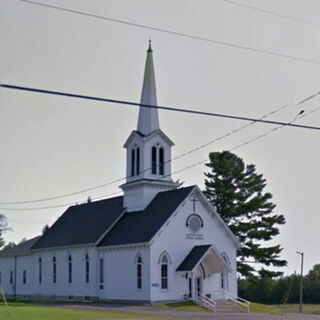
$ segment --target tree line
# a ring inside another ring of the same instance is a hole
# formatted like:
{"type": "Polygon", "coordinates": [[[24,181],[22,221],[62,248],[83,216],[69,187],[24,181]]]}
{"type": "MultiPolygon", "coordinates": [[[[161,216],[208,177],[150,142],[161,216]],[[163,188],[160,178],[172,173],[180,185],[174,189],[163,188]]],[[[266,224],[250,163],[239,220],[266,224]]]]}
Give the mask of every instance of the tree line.
{"type": "MultiPolygon", "coordinates": [[[[299,303],[300,275],[295,273],[291,275],[280,277],[276,279],[272,278],[267,275],[252,276],[245,278],[238,278],[239,297],[240,296],[252,302],[259,302],[257,303],[271,304],[299,303]]],[[[320,264],[316,264],[303,278],[303,299],[304,303],[320,304],[320,264]]]]}

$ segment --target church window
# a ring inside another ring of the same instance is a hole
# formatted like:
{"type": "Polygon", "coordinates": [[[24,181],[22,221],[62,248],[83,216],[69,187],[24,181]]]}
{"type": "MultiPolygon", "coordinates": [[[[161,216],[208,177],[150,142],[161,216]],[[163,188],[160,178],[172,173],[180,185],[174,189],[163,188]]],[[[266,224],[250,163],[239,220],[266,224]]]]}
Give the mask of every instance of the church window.
{"type": "Polygon", "coordinates": [[[27,280],[27,274],[26,270],[23,270],[23,284],[26,284],[27,280]]]}
{"type": "Polygon", "coordinates": [[[85,279],[86,283],[89,283],[89,273],[90,269],[89,258],[88,254],[86,254],[85,259],[85,279]]]}
{"type": "Polygon", "coordinates": [[[56,258],[54,255],[53,260],[53,283],[56,283],[57,266],[56,262],[56,258]]]}
{"type": "Polygon", "coordinates": [[[140,150],[138,147],[136,150],[136,175],[139,175],[140,171],[140,150]]]}
{"type": "Polygon", "coordinates": [[[132,149],[131,154],[131,175],[134,176],[135,174],[135,149],[132,149]]]}
{"type": "Polygon", "coordinates": [[[100,258],[99,263],[99,269],[100,273],[99,275],[100,285],[100,289],[103,289],[104,277],[104,259],[102,258],[100,258]]]}
{"type": "Polygon", "coordinates": [[[229,265],[230,265],[230,260],[228,256],[224,251],[221,255],[224,261],[229,265]]]}
{"type": "Polygon", "coordinates": [[[137,289],[142,289],[142,260],[140,255],[139,254],[136,265],[137,267],[137,289]]]}
{"type": "Polygon", "coordinates": [[[38,281],[40,285],[42,282],[42,261],[41,256],[38,260],[38,281]]]}
{"type": "Polygon", "coordinates": [[[159,150],[159,173],[160,175],[164,175],[164,149],[161,147],[159,150]]]}
{"type": "Polygon", "coordinates": [[[71,253],[68,257],[68,282],[71,283],[72,283],[72,258],[71,253]]]}
{"type": "Polygon", "coordinates": [[[225,289],[225,274],[223,273],[221,273],[221,289],[225,289]]]}
{"type": "Polygon", "coordinates": [[[13,271],[10,271],[10,284],[13,284],[13,271]]]}
{"type": "Polygon", "coordinates": [[[196,214],[192,214],[187,218],[186,225],[190,232],[194,233],[199,232],[202,227],[203,229],[203,225],[204,226],[202,218],[198,215],[196,214]]]}
{"type": "Polygon", "coordinates": [[[167,255],[163,255],[162,259],[161,260],[161,289],[168,289],[168,263],[169,261],[167,255]]]}
{"type": "Polygon", "coordinates": [[[152,157],[151,162],[152,174],[157,174],[157,149],[154,145],[154,147],[152,147],[152,152],[151,159],[152,157]]]}

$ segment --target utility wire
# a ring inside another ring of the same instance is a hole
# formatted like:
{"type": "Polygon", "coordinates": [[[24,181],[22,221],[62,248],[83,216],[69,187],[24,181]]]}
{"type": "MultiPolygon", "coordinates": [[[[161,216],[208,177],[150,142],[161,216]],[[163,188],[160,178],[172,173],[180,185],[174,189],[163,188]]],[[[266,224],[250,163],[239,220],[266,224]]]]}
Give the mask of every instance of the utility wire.
{"type": "MultiPolygon", "coordinates": [[[[202,115],[207,116],[224,118],[244,121],[248,121],[257,123],[261,123],[277,125],[282,125],[292,127],[307,129],[316,130],[320,130],[320,127],[312,126],[276,121],[254,118],[224,114],[219,113],[215,113],[204,111],[200,111],[192,109],[179,108],[166,106],[159,106],[144,104],[128,101],[123,100],[106,98],[91,96],[69,93],[58,91],[46,90],[35,88],[18,86],[14,85],[4,84],[0,84],[0,87],[4,88],[17,90],[38,93],[52,95],[62,96],[66,97],[97,101],[139,107],[144,107],[153,109],[157,109],[170,111],[186,113],[202,115]]],[[[320,91],[315,94],[320,95],[320,91]]]]}
{"type": "MultiPolygon", "coordinates": [[[[105,187],[124,181],[128,177],[124,177],[106,183],[84,189],[77,191],[61,195],[38,199],[34,200],[14,201],[10,201],[0,202],[0,204],[11,205],[23,204],[44,202],[45,201],[55,200],[76,195],[94,190],[105,187]]],[[[177,160],[192,153],[204,148],[212,144],[222,140],[246,128],[255,123],[255,121],[251,121],[251,122],[244,125],[212,140],[206,143],[196,147],[188,151],[166,161],[165,163],[169,163],[173,161],[177,160]]],[[[264,119],[290,106],[289,104],[286,104],[264,115],[260,119],[264,119]]],[[[307,97],[294,104],[298,106],[305,103],[318,96],[320,92],[318,92],[307,97]]],[[[151,168],[147,168],[140,173],[146,172],[151,170],[151,168]]],[[[291,122],[294,122],[299,115],[291,122]]],[[[310,112],[314,112],[318,110],[314,110],[310,112]]],[[[303,117],[307,115],[308,114],[304,114],[303,117]]],[[[65,205],[71,205],[70,204],[65,205]]]]}
{"type": "MultiPolygon", "coordinates": [[[[62,207],[69,206],[77,204],[76,202],[72,202],[68,203],[65,203],[65,204],[49,206],[30,208],[0,208],[0,210],[7,211],[30,211],[43,210],[62,207]]],[[[264,133],[246,141],[235,146],[228,150],[230,151],[234,150],[254,142],[276,131],[285,127],[283,124],[272,129],[267,131],[264,133]]],[[[171,173],[161,177],[159,180],[162,180],[167,178],[167,177],[175,175],[179,173],[190,169],[202,164],[206,163],[208,160],[206,157],[206,159],[199,161],[196,162],[171,173]]],[[[122,192],[118,191],[106,195],[94,198],[92,198],[92,200],[96,200],[108,197],[109,196],[119,194],[122,192]]],[[[305,114],[304,113],[304,117],[319,110],[320,110],[320,106],[316,108],[305,114]]],[[[79,204],[87,203],[87,201],[82,202],[78,203],[79,204]]],[[[292,122],[294,121],[296,120],[292,120],[292,122]]]]}
{"type": "MultiPolygon", "coordinates": [[[[249,144],[254,142],[276,131],[285,127],[286,126],[280,125],[268,131],[266,131],[266,132],[246,141],[239,144],[229,149],[229,151],[232,151],[249,144]]],[[[186,167],[185,167],[173,172],[172,175],[174,175],[181,172],[195,167],[202,164],[206,163],[208,160],[207,158],[201,161],[198,161],[186,167]]],[[[320,110],[320,106],[303,115],[303,117],[320,110]]]]}
{"type": "Polygon", "coordinates": [[[248,9],[257,11],[274,16],[286,19],[305,24],[310,25],[315,27],[320,28],[320,24],[315,23],[304,19],[295,17],[285,14],[283,14],[266,9],[242,3],[237,1],[229,0],[218,0],[232,5],[233,5],[242,7],[248,9]]]}
{"type": "Polygon", "coordinates": [[[275,56],[288,59],[314,64],[320,65],[320,61],[316,60],[299,57],[274,51],[261,49],[247,46],[236,43],[224,41],[206,37],[194,35],[186,33],[175,31],[168,29],[156,27],[148,25],[140,24],[120,19],[117,19],[109,17],[85,12],[47,4],[35,1],[29,0],[19,0],[22,2],[30,4],[49,8],[75,14],[81,15],[104,20],[111,22],[118,23],[140,28],[151,30],[159,32],[187,38],[207,42],[226,47],[230,47],[262,54],[271,56],[275,56]]]}

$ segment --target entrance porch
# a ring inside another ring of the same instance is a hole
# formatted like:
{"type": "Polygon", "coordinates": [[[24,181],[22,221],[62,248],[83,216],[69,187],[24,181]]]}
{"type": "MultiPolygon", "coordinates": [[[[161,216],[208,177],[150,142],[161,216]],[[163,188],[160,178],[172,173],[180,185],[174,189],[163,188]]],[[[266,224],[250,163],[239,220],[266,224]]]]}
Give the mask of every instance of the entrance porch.
{"type": "Polygon", "coordinates": [[[215,300],[223,300],[227,299],[229,288],[228,276],[232,270],[226,257],[225,259],[213,245],[202,245],[193,247],[192,249],[176,270],[176,272],[184,275],[188,284],[188,292],[184,295],[188,298],[194,300],[198,298],[198,296],[203,296],[215,300]]]}

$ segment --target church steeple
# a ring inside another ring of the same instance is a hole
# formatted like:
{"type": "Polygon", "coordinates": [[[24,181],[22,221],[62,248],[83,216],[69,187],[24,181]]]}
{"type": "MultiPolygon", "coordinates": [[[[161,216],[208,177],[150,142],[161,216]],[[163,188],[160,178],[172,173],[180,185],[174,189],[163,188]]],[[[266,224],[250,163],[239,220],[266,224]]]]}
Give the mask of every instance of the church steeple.
{"type": "MultiPolygon", "coordinates": [[[[156,84],[155,77],[153,61],[153,53],[151,45],[151,40],[149,40],[149,46],[147,52],[143,84],[140,102],[141,104],[157,106],[156,84]]],[[[139,110],[138,126],[137,130],[143,134],[148,135],[154,131],[159,129],[159,123],[158,110],[154,108],[149,108],[141,106],[139,110]]]]}
{"type": "MultiPolygon", "coordinates": [[[[160,128],[159,125],[158,109],[140,106],[139,110],[138,127],[136,131],[132,131],[124,146],[127,150],[126,183],[120,186],[124,192],[124,206],[129,211],[143,210],[158,193],[164,191],[177,188],[179,184],[172,181],[171,176],[171,148],[174,144],[160,128]]],[[[141,100],[141,104],[157,106],[156,87],[151,44],[150,41],[147,53],[141,100]]]]}

